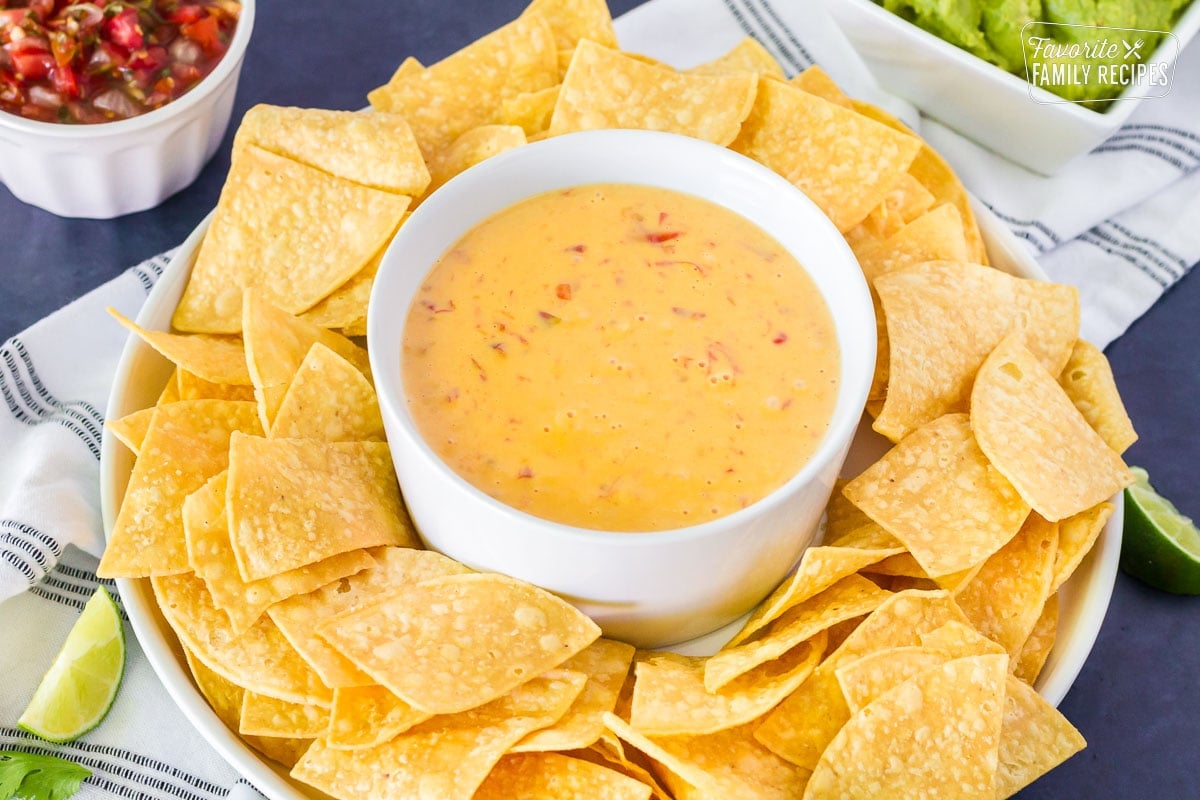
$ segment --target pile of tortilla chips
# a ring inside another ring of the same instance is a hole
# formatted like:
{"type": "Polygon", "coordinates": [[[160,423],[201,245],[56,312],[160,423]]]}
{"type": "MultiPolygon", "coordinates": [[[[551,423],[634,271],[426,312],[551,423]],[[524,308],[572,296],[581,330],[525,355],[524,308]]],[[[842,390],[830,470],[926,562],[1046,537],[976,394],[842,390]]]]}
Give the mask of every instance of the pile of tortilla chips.
{"type": "Polygon", "coordinates": [[[1103,354],[1078,338],[1078,298],[1070,287],[1019,279],[990,267],[965,191],[943,160],[897,121],[844,95],[817,67],[790,80],[751,38],[716,60],[682,71],[618,48],[604,0],[535,0],[520,18],[427,69],[410,58],[371,96],[372,114],[257,106],[242,120],[229,177],[169,333],[130,328],[177,367],[156,406],[108,423],[138,457],[99,573],[150,580],[163,614],[179,638],[197,684],[223,722],[297,779],[337,798],[804,798],[889,796],[1008,797],[1085,746],[1079,733],[1032,689],[1056,641],[1058,590],[1084,560],[1114,508],[1106,501],[1131,479],[1119,454],[1136,439],[1103,354]],[[591,621],[554,595],[502,575],[482,574],[419,546],[392,469],[366,353],[357,343],[379,257],[411,206],[463,170],[513,146],[573,131],[613,126],[672,131],[725,145],[770,167],[807,193],[845,234],[869,281],[878,312],[879,362],[868,409],[894,447],[857,478],[837,488],[828,508],[825,535],[720,653],[703,658],[644,651],[604,638],[591,621]]]}

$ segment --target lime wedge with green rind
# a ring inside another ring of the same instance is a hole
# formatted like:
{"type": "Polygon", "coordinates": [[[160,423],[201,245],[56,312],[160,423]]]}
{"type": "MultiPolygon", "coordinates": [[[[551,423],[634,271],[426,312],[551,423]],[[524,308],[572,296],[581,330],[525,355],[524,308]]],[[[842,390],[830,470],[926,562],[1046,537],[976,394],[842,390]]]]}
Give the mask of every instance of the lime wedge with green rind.
{"type": "Polygon", "coordinates": [[[1200,595],[1200,530],[1168,500],[1157,493],[1150,485],[1146,471],[1133,466],[1136,482],[1125,490],[1125,518],[1120,567],[1127,573],[1152,586],[1175,594],[1200,595]]]}
{"type": "Polygon", "coordinates": [[[126,653],[124,629],[118,606],[102,585],[89,600],[18,722],[19,727],[48,741],[65,742],[73,740],[96,727],[107,714],[113,703],[123,675],[126,653]]]}

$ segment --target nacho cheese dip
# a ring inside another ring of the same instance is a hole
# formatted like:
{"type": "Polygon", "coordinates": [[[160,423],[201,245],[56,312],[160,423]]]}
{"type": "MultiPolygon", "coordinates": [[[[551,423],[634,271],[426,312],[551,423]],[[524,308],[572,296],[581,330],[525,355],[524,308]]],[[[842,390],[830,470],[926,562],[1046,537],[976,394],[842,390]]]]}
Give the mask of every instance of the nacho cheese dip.
{"type": "Polygon", "coordinates": [[[659,188],[620,184],[594,184],[538,195],[510,207],[477,225],[443,255],[426,278],[408,314],[403,338],[402,375],[409,409],[423,438],[446,463],[475,487],[512,507],[562,524],[613,531],[653,531],[685,527],[730,514],[764,497],[796,473],[817,449],[832,416],[838,392],[839,358],[833,319],[811,276],[774,239],[742,216],[694,196],[659,188]]]}

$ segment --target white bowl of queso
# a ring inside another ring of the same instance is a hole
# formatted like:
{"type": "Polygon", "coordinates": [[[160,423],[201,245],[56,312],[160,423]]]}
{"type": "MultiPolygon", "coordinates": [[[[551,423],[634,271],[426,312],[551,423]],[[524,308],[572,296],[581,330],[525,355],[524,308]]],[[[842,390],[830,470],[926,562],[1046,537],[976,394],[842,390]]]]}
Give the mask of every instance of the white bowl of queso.
{"type": "Polygon", "coordinates": [[[368,314],[369,349],[392,455],[411,515],[427,545],[477,569],[507,573],[558,593],[592,616],[609,635],[644,646],[664,646],[708,634],[745,614],[783,579],[811,541],[863,410],[875,361],[874,317],[868,290],[856,260],[835,227],[807,197],[773,172],[727,149],[672,134],[618,130],[570,134],[512,150],[461,174],[425,201],[404,224],[382,259],[368,314]]]}

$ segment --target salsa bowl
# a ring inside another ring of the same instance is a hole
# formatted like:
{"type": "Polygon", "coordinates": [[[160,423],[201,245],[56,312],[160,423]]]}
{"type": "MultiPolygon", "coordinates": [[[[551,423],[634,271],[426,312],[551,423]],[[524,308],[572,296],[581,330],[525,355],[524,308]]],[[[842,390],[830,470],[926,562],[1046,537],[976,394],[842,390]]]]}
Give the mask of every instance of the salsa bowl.
{"type": "Polygon", "coordinates": [[[0,179],[18,199],[64,217],[107,219],[151,208],[191,183],[216,151],[229,124],[242,63],[255,21],[255,0],[240,0],[241,11],[227,50],[208,75],[180,97],[143,114],[106,122],[75,124],[39,121],[0,110],[0,179]]]}

